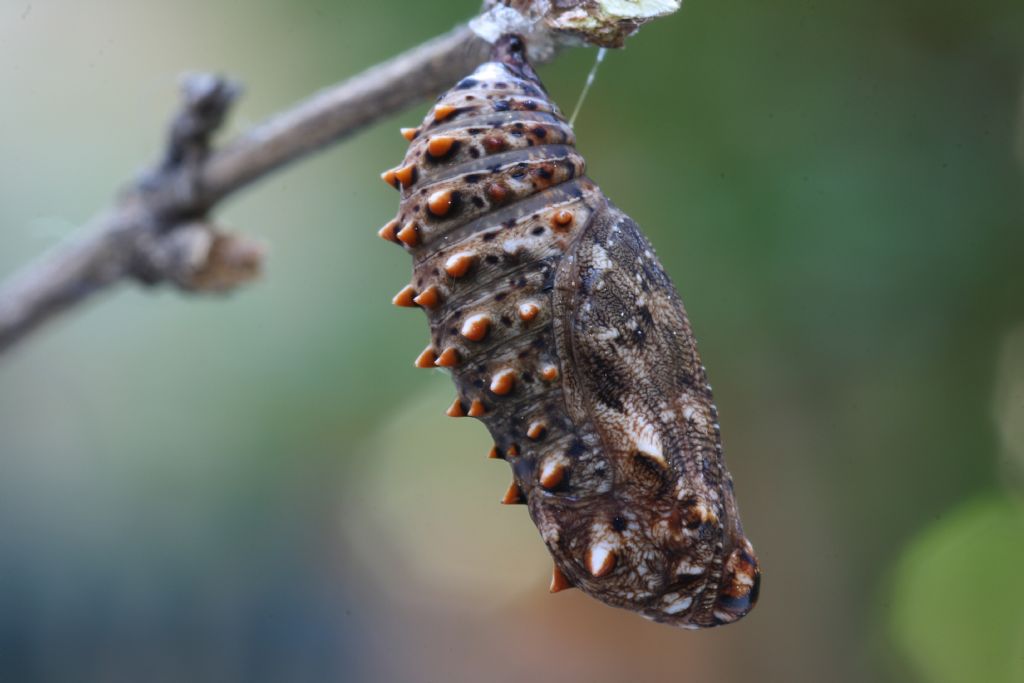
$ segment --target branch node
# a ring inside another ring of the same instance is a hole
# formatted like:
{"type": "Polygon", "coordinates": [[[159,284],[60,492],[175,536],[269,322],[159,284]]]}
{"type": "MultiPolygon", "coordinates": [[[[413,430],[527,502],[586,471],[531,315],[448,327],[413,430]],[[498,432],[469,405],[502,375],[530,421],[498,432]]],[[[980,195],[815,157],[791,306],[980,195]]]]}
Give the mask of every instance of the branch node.
{"type": "Polygon", "coordinates": [[[185,164],[197,163],[206,157],[210,148],[210,138],[222,124],[231,106],[241,93],[241,85],[220,75],[205,73],[192,73],[181,76],[182,107],[172,122],[168,144],[162,167],[166,170],[185,164]]]}
{"type": "Polygon", "coordinates": [[[153,285],[169,281],[183,290],[194,292],[224,292],[257,278],[262,270],[266,249],[264,244],[241,235],[222,231],[209,221],[200,220],[181,224],[166,232],[148,232],[140,234],[134,245],[133,258],[128,270],[131,276],[143,284],[153,285]]]}
{"type": "Polygon", "coordinates": [[[674,13],[680,8],[681,0],[484,0],[484,13],[470,22],[470,27],[482,38],[493,44],[500,35],[511,33],[523,35],[528,45],[530,60],[549,59],[561,46],[584,45],[612,48],[622,47],[626,38],[634,33],[644,24],[654,19],[674,13]]]}

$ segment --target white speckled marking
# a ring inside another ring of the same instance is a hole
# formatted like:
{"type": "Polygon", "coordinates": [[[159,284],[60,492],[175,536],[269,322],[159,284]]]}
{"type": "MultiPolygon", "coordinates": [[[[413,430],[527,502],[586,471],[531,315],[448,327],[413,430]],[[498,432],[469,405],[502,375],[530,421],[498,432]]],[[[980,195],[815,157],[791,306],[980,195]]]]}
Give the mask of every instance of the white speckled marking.
{"type": "Polygon", "coordinates": [[[611,268],[613,264],[606,251],[600,245],[595,245],[593,262],[595,270],[607,270],[611,268]]]}
{"type": "Polygon", "coordinates": [[[686,560],[681,560],[676,569],[676,575],[687,575],[694,576],[703,574],[705,570],[700,566],[692,564],[686,560]]]}
{"type": "Polygon", "coordinates": [[[588,555],[588,568],[591,574],[595,576],[600,573],[605,566],[615,549],[612,543],[606,540],[601,540],[591,546],[588,555]]]}
{"type": "Polygon", "coordinates": [[[654,425],[647,423],[643,423],[638,437],[635,443],[635,446],[638,452],[656,461],[663,466],[667,466],[667,462],[663,454],[661,438],[655,429],[654,425]]]}
{"type": "Polygon", "coordinates": [[[690,607],[693,601],[692,597],[688,596],[676,600],[663,609],[665,613],[674,615],[687,609],[690,607]]]}

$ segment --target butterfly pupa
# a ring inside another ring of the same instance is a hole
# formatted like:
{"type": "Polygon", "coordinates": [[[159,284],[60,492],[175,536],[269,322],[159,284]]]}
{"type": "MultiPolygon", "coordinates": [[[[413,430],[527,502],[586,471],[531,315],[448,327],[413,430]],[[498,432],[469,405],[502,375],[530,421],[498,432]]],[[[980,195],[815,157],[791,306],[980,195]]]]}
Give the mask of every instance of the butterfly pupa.
{"type": "Polygon", "coordinates": [[[574,587],[607,604],[633,610],[652,620],[697,629],[733,622],[747,614],[758,599],[761,570],[741,525],[731,476],[725,466],[717,412],[688,318],[675,288],[636,223],[613,204],[587,175],[571,128],[526,60],[521,39],[509,35],[497,41],[492,58],[440,97],[419,127],[401,130],[409,145],[404,161],[381,177],[402,193],[398,215],[378,232],[382,238],[402,246],[414,259],[413,277],[393,299],[397,305],[424,309],[432,337],[414,365],[449,368],[458,393],[447,414],[476,417],[487,426],[496,444],[490,455],[510,463],[514,480],[500,502],[526,505],[555,563],[552,591],[574,587]]]}

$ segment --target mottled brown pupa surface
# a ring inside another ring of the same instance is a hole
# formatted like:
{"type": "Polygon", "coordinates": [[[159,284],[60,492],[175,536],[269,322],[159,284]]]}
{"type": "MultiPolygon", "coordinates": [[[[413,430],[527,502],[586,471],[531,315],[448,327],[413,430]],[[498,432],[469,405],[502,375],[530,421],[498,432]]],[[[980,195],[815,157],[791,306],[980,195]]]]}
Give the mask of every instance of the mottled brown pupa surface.
{"type": "Polygon", "coordinates": [[[716,626],[742,618],[757,601],[760,574],[752,546],[742,532],[731,477],[724,464],[717,412],[689,323],[677,292],[636,223],[611,203],[585,173],[584,161],[574,148],[574,134],[522,56],[521,44],[512,37],[499,40],[494,61],[485,63],[440,98],[419,128],[402,130],[411,143],[403,163],[382,177],[402,192],[398,217],[380,230],[381,237],[402,245],[414,257],[413,281],[395,296],[396,305],[423,308],[430,322],[431,342],[415,360],[416,367],[449,367],[458,391],[447,415],[483,420],[496,442],[492,455],[510,463],[515,479],[501,502],[525,503],[555,562],[552,592],[573,586],[608,604],[634,610],[655,621],[691,628],[716,626]]]}

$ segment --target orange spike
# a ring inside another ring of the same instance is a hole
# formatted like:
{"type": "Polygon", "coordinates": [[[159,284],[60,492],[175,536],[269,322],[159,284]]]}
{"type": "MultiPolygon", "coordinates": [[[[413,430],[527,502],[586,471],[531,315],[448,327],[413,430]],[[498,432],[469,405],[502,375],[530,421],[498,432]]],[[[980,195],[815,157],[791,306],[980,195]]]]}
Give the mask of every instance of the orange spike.
{"type": "Polygon", "coordinates": [[[518,313],[519,311],[519,317],[525,322],[532,321],[540,313],[540,308],[535,302],[525,302],[519,306],[518,313]]]}
{"type": "Polygon", "coordinates": [[[439,303],[439,296],[437,286],[431,285],[414,299],[415,304],[428,309],[434,309],[439,303]]]}
{"type": "Polygon", "coordinates": [[[556,564],[553,567],[552,577],[549,589],[549,593],[557,593],[574,587],[556,564]]]}
{"type": "Polygon", "coordinates": [[[487,336],[491,323],[491,319],[489,315],[485,314],[476,314],[466,319],[463,324],[460,331],[465,338],[471,341],[478,342],[482,340],[487,336]]]}
{"type": "Polygon", "coordinates": [[[414,307],[414,297],[416,293],[412,285],[410,284],[405,287],[393,297],[392,302],[395,305],[401,307],[414,307]]]}
{"type": "Polygon", "coordinates": [[[471,404],[470,408],[467,414],[472,417],[480,417],[486,413],[486,409],[484,405],[480,399],[474,399],[471,404]]]}
{"type": "Polygon", "coordinates": [[[500,371],[491,378],[490,388],[491,392],[498,395],[506,395],[513,389],[516,378],[516,372],[510,369],[506,369],[500,371]]]}
{"type": "Polygon", "coordinates": [[[555,381],[559,375],[559,369],[554,365],[550,364],[543,367],[540,374],[541,378],[546,381],[549,382],[555,381]]]}
{"type": "Polygon", "coordinates": [[[497,445],[493,445],[488,455],[488,459],[500,459],[501,457],[497,445]]]}
{"type": "Polygon", "coordinates": [[[501,503],[505,505],[520,504],[524,503],[522,493],[515,481],[513,481],[504,495],[501,501],[501,503]]]}
{"type": "Polygon", "coordinates": [[[456,349],[452,347],[447,347],[435,361],[435,365],[439,367],[453,367],[457,364],[459,359],[456,349]]]}
{"type": "Polygon", "coordinates": [[[574,217],[573,212],[564,209],[555,212],[551,217],[551,225],[555,228],[565,228],[569,226],[573,223],[574,217]]]}
{"type": "Polygon", "coordinates": [[[546,426],[543,422],[534,422],[528,427],[527,435],[530,439],[537,440],[541,438],[546,433],[546,426]]]}
{"type": "Polygon", "coordinates": [[[454,401],[450,407],[446,410],[446,415],[450,417],[462,417],[466,415],[464,410],[460,399],[457,396],[454,401]]]}
{"type": "Polygon", "coordinates": [[[519,454],[519,450],[516,444],[511,444],[507,450],[505,454],[509,457],[517,457],[519,454]]]}
{"type": "Polygon", "coordinates": [[[428,196],[427,205],[430,213],[438,217],[445,216],[451,209],[453,202],[452,192],[449,190],[439,190],[428,196]]]}
{"type": "Polygon", "coordinates": [[[396,232],[395,232],[399,225],[399,223],[397,219],[391,221],[378,230],[378,236],[385,240],[392,242],[396,240],[396,232]]]}
{"type": "Polygon", "coordinates": [[[410,142],[417,136],[419,132],[419,128],[400,128],[400,133],[406,140],[410,142]]]}
{"type": "Polygon", "coordinates": [[[553,459],[549,459],[543,466],[540,473],[539,481],[542,487],[547,490],[555,489],[564,479],[565,471],[565,466],[561,460],[553,459]]]}
{"type": "Polygon", "coordinates": [[[499,152],[505,149],[507,143],[504,137],[496,135],[490,135],[482,138],[482,143],[486,151],[491,154],[499,152]]]}
{"type": "Polygon", "coordinates": [[[439,104],[434,108],[433,115],[434,121],[440,122],[452,116],[457,110],[457,108],[451,105],[445,104],[439,104]]]}
{"type": "Polygon", "coordinates": [[[508,191],[504,186],[499,183],[493,183],[488,186],[487,192],[489,197],[495,202],[503,202],[507,197],[508,191]]]}
{"type": "Polygon", "coordinates": [[[437,158],[442,157],[450,152],[455,142],[454,138],[450,136],[435,136],[428,141],[427,148],[427,153],[432,157],[437,158]]]}
{"type": "Polygon", "coordinates": [[[430,346],[429,346],[424,349],[424,350],[417,358],[414,364],[416,368],[433,368],[436,357],[434,349],[430,346]]]}
{"type": "Polygon", "coordinates": [[[383,172],[380,176],[382,180],[393,187],[397,189],[399,186],[397,180],[394,169],[383,172]]]}
{"type": "Polygon", "coordinates": [[[397,234],[397,238],[410,247],[415,247],[418,243],[418,234],[417,227],[414,221],[409,221],[397,234]]]}
{"type": "Polygon", "coordinates": [[[400,168],[395,171],[395,177],[403,187],[410,187],[415,182],[416,174],[416,166],[411,164],[400,168]]]}
{"type": "Polygon", "coordinates": [[[447,274],[453,278],[460,278],[466,275],[475,260],[475,256],[470,252],[459,252],[448,258],[444,267],[447,274]]]}

